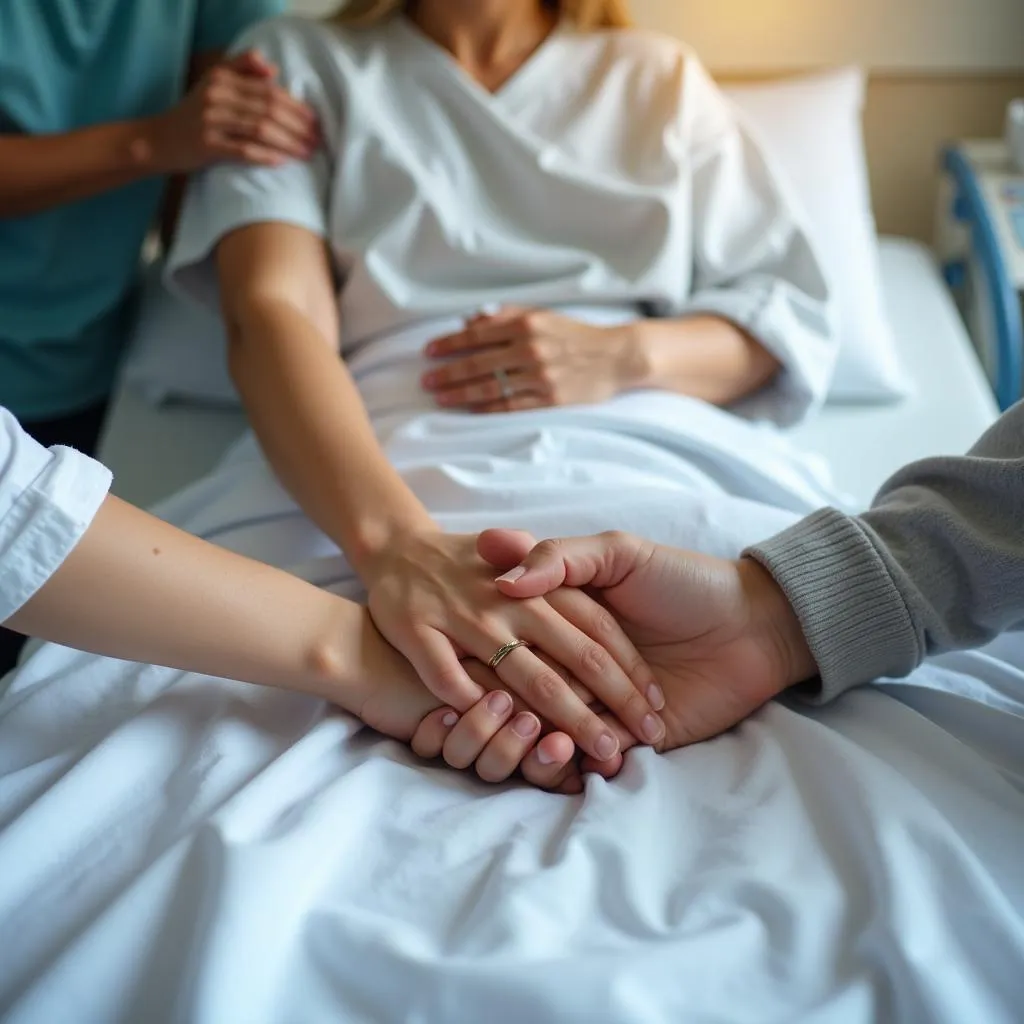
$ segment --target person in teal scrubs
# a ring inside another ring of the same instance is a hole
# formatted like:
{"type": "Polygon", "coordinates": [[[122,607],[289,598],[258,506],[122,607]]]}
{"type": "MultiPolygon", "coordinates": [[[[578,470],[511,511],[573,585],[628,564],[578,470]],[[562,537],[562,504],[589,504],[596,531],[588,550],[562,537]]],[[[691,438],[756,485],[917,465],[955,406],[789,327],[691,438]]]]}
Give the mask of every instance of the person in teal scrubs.
{"type": "MultiPolygon", "coordinates": [[[[154,225],[171,223],[181,176],[222,159],[267,164],[309,157],[319,142],[314,114],[275,83],[276,71],[257,52],[226,59],[223,53],[234,38],[253,23],[281,12],[284,0],[4,0],[0,4],[0,400],[43,445],[65,444],[90,454],[95,450],[130,322],[143,242],[154,225]]],[[[12,636],[0,636],[0,674],[11,659],[12,636]]]]}

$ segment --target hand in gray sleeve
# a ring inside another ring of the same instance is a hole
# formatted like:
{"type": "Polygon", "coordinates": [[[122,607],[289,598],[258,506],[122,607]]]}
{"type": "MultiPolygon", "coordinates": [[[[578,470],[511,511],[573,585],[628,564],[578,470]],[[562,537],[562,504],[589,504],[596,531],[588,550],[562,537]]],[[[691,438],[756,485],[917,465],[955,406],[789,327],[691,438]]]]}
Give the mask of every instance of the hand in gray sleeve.
{"type": "Polygon", "coordinates": [[[821,689],[807,694],[817,702],[826,702],[852,687],[882,676],[896,677],[908,674],[928,655],[982,645],[1002,632],[1024,627],[1024,401],[1005,413],[965,457],[932,458],[901,469],[881,490],[871,510],[856,518],[825,509],[745,554],[762,564],[785,592],[800,621],[821,675],[821,689]]]}

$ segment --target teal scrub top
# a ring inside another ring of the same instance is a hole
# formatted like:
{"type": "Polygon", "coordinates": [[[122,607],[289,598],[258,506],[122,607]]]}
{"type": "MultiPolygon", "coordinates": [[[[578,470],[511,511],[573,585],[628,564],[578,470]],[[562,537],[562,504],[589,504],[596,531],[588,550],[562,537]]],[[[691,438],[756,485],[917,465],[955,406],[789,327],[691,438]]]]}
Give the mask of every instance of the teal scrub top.
{"type": "MultiPolygon", "coordinates": [[[[109,394],[130,327],[132,299],[142,244],[158,213],[165,181],[155,178],[26,217],[0,220],[0,403],[24,421],[54,418],[88,407],[109,394]]],[[[63,133],[103,123],[152,116],[171,108],[183,94],[191,56],[226,49],[236,36],[255,22],[281,12],[287,0],[0,0],[0,134],[63,133]]]]}

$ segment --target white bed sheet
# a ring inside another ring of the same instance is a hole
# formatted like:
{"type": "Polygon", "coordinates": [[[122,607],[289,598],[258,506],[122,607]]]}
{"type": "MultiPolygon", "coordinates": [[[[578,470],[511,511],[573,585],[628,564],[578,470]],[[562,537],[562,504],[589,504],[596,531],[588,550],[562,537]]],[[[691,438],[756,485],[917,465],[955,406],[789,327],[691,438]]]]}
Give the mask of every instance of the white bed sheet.
{"type": "Polygon", "coordinates": [[[913,385],[913,393],[899,403],[883,405],[828,404],[819,416],[789,432],[792,440],[802,448],[821,454],[829,463],[837,486],[862,506],[868,505],[881,484],[894,472],[910,462],[935,455],[964,453],[996,418],[999,410],[972,343],[931,251],[916,242],[900,239],[884,239],[881,244],[881,264],[887,310],[901,363],[913,385]]]}
{"type": "MultiPolygon", "coordinates": [[[[1024,940],[1024,646],[1019,640],[924,668],[909,681],[854,693],[825,710],[808,712],[773,704],[726,737],[660,758],[640,751],[615,783],[592,780],[583,798],[551,797],[517,785],[488,790],[465,776],[419,765],[406,750],[307,698],[42,648],[0,700],[0,1015],[11,1024],[126,1022],[437,1022],[646,1024],[838,1021],[1008,1022],[1018,1019],[1024,940]]],[[[832,498],[809,464],[769,432],[684,398],[631,395],[601,408],[505,417],[422,415],[390,439],[389,457],[445,528],[473,531],[501,521],[543,534],[616,527],[728,555],[832,498]]],[[[350,577],[335,550],[297,511],[258,458],[237,458],[165,507],[171,520],[242,551],[342,587],[350,577]]]]}
{"type": "MultiPolygon", "coordinates": [[[[894,405],[830,404],[815,418],[790,433],[797,444],[828,459],[838,487],[860,505],[867,505],[879,486],[893,471],[915,459],[937,454],[963,453],[998,414],[995,402],[958,313],[929,250],[915,242],[901,239],[882,239],[881,260],[888,312],[902,363],[915,387],[912,396],[894,405]]],[[[140,395],[125,386],[117,394],[100,455],[115,473],[114,493],[136,504],[149,507],[208,472],[245,427],[245,415],[235,411],[179,405],[155,409],[140,395]]]]}

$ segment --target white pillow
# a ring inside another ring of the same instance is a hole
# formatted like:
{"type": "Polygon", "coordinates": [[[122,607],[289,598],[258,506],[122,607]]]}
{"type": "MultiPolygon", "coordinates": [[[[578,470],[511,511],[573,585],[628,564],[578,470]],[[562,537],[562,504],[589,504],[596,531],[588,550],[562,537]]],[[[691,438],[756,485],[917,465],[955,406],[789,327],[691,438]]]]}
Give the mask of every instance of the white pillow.
{"type": "Polygon", "coordinates": [[[772,83],[724,89],[738,107],[745,123],[764,148],[771,164],[784,179],[794,201],[802,205],[809,229],[836,295],[841,348],[829,399],[852,401],[887,401],[905,397],[911,389],[897,358],[892,333],[885,314],[875,224],[873,218],[861,120],[865,89],[864,73],[853,67],[772,83]]]}
{"type": "MultiPolygon", "coordinates": [[[[837,294],[841,348],[829,399],[843,401],[888,401],[905,396],[911,389],[900,367],[884,311],[875,227],[873,220],[861,124],[865,82],[861,70],[850,68],[768,84],[730,88],[726,91],[788,185],[794,201],[802,203],[811,233],[837,294]]],[[[238,404],[238,397],[227,372],[225,335],[219,320],[207,310],[172,295],[159,281],[159,266],[152,267],[147,277],[135,339],[123,375],[153,402],[182,399],[219,404],[238,404]]]]}

